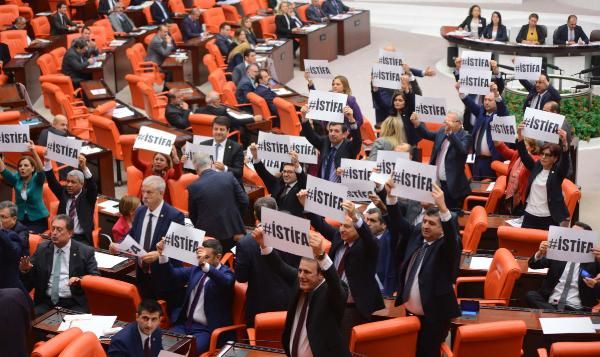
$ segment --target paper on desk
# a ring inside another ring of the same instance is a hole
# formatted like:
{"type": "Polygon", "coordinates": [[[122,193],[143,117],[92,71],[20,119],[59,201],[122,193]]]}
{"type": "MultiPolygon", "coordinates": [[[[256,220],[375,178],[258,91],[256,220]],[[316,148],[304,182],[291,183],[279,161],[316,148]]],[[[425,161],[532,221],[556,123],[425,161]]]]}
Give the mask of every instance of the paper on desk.
{"type": "Polygon", "coordinates": [[[116,320],[116,316],[101,316],[95,315],[89,320],[76,320],[71,323],[71,327],[78,327],[84,332],[91,332],[95,334],[99,338],[104,335],[104,331],[112,328],[116,320]]]}
{"type": "Polygon", "coordinates": [[[158,355],[158,357],[184,357],[184,355],[179,354],[165,350],[161,350],[158,355]]]}
{"type": "Polygon", "coordinates": [[[135,32],[129,32],[130,35],[137,36],[141,35],[147,32],[148,31],[143,29],[135,32]]]}
{"type": "Polygon", "coordinates": [[[30,58],[34,55],[30,53],[19,53],[14,56],[15,59],[21,59],[30,58]]]}
{"type": "Polygon", "coordinates": [[[35,14],[37,16],[49,16],[53,13],[51,12],[40,12],[35,14]]]}
{"type": "Polygon", "coordinates": [[[528,273],[534,273],[547,274],[548,270],[548,268],[536,269],[528,268],[528,273]]]}
{"type": "Polygon", "coordinates": [[[351,10],[346,12],[348,13],[346,14],[359,14],[363,12],[363,10],[351,10]]]}
{"type": "Polygon", "coordinates": [[[261,19],[265,17],[261,15],[253,15],[255,16],[251,16],[250,19],[252,21],[256,21],[261,19]]]}
{"type": "Polygon", "coordinates": [[[339,20],[343,20],[351,17],[353,15],[351,14],[339,14],[332,16],[331,19],[339,20]]]}
{"type": "Polygon", "coordinates": [[[109,43],[110,48],[111,47],[118,47],[122,45],[127,41],[125,40],[115,40],[117,39],[113,40],[109,43]]]}
{"type": "Polygon", "coordinates": [[[59,326],[57,330],[58,331],[64,331],[70,328],[73,322],[73,321],[80,320],[89,320],[92,318],[92,314],[76,314],[74,315],[67,315],[63,317],[63,321],[59,326]]]}
{"type": "Polygon", "coordinates": [[[539,318],[540,323],[544,334],[558,334],[581,333],[596,333],[591,320],[590,317],[561,317],[559,318],[539,318]]]}
{"type": "Polygon", "coordinates": [[[265,62],[267,59],[267,57],[265,56],[257,55],[256,58],[256,62],[265,62]]]}
{"type": "Polygon", "coordinates": [[[105,88],[100,88],[98,89],[94,89],[90,90],[91,94],[94,95],[100,95],[107,94],[107,92],[105,88]]]}
{"type": "Polygon", "coordinates": [[[107,207],[102,210],[106,213],[116,215],[120,213],[119,208],[117,207],[107,207]]]}
{"type": "Polygon", "coordinates": [[[102,67],[102,61],[98,61],[96,62],[95,62],[87,66],[87,68],[98,68],[102,67]]]}
{"type": "Polygon", "coordinates": [[[523,220],[523,216],[517,218],[504,221],[506,222],[506,223],[513,227],[516,227],[520,228],[522,224],[523,220]]]}
{"type": "Polygon", "coordinates": [[[95,260],[96,258],[98,268],[102,268],[109,269],[129,259],[127,258],[103,253],[99,252],[95,252],[95,260]]]}
{"type": "Polygon", "coordinates": [[[493,189],[495,185],[495,182],[491,182],[486,189],[487,192],[491,192],[493,189]]]}
{"type": "Polygon", "coordinates": [[[308,26],[302,27],[302,30],[309,32],[317,30],[326,26],[326,24],[313,24],[308,26]]]}
{"type": "Polygon", "coordinates": [[[100,203],[98,203],[98,206],[102,208],[114,207],[118,205],[120,203],[117,201],[111,200],[107,200],[100,203]]]}
{"type": "Polygon", "coordinates": [[[98,147],[86,146],[82,146],[80,152],[85,155],[89,155],[95,153],[101,152],[102,150],[102,148],[98,147]]]}
{"type": "Polygon", "coordinates": [[[488,270],[490,266],[493,259],[492,257],[483,257],[473,256],[470,263],[469,268],[475,270],[488,270]]]}
{"type": "Polygon", "coordinates": [[[279,40],[267,40],[266,43],[270,45],[278,46],[282,46],[287,41],[279,40]]]}
{"type": "Polygon", "coordinates": [[[119,107],[121,108],[117,108],[113,109],[113,111],[112,116],[115,118],[123,118],[131,116],[135,114],[134,112],[127,107],[119,107]]]}
{"type": "Polygon", "coordinates": [[[227,113],[233,117],[237,119],[246,119],[254,117],[251,114],[238,112],[231,110],[227,109],[227,113]]]}
{"type": "Polygon", "coordinates": [[[40,38],[38,39],[34,39],[37,41],[43,43],[49,43],[52,41],[45,39],[40,38]]]}
{"type": "Polygon", "coordinates": [[[290,91],[285,88],[276,88],[271,90],[279,96],[289,95],[294,93],[290,91]]]}

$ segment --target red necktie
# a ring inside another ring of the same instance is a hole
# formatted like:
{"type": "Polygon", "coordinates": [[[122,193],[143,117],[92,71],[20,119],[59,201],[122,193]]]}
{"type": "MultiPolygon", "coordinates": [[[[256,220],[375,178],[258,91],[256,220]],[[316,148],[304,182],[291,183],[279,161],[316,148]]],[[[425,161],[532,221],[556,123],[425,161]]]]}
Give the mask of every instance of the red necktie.
{"type": "Polygon", "coordinates": [[[291,354],[292,357],[299,357],[298,351],[300,336],[303,327],[305,322],[307,311],[309,299],[308,294],[304,293],[304,301],[300,313],[294,334],[292,345],[291,354]]]}
{"type": "Polygon", "coordinates": [[[144,343],[144,357],[151,357],[151,352],[149,344],[150,340],[150,337],[147,337],[144,343]]]}
{"type": "Polygon", "coordinates": [[[349,250],[350,248],[348,243],[344,243],[344,247],[345,251],[344,252],[337,268],[337,272],[340,277],[344,274],[345,270],[345,261],[349,252],[349,250]]]}

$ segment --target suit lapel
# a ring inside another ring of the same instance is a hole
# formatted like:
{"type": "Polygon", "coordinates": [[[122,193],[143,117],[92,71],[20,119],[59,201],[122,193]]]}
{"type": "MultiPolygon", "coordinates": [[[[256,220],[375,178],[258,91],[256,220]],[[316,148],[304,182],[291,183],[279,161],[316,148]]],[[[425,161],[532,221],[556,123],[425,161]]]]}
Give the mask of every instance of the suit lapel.
{"type": "Polygon", "coordinates": [[[166,206],[167,202],[164,202],[160,212],[159,215],[157,223],[153,233],[152,241],[152,245],[157,244],[160,238],[161,238],[159,232],[159,227],[167,226],[171,223],[167,222],[166,221],[166,212],[167,208],[166,206]]]}
{"type": "Polygon", "coordinates": [[[74,270],[75,263],[79,257],[78,257],[80,254],[79,249],[76,244],[75,241],[71,240],[71,245],[69,255],[70,253],[69,264],[69,277],[73,276],[75,275],[73,270],[74,270]]]}
{"type": "Polygon", "coordinates": [[[224,164],[230,162],[230,158],[232,149],[232,145],[230,140],[228,139],[227,138],[224,142],[224,146],[223,161],[224,164]]]}

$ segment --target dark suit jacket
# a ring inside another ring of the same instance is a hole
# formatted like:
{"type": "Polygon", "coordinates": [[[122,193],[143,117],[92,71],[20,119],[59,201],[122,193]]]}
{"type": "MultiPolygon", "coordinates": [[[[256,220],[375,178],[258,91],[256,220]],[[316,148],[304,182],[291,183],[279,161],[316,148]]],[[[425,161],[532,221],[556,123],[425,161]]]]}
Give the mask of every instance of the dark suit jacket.
{"type": "MultiPolygon", "coordinates": [[[[562,275],[567,264],[565,261],[558,261],[544,257],[537,261],[535,260],[535,256],[532,256],[529,260],[528,266],[533,269],[541,269],[548,268],[548,271],[539,292],[547,301],[552,294],[562,275]]],[[[580,264],[579,271],[574,272],[574,273],[578,280],[579,295],[582,305],[587,308],[590,309],[597,304],[597,298],[600,287],[598,284],[594,289],[589,288],[583,281],[583,278],[580,273],[583,268],[594,277],[600,272],[600,263],[596,262],[580,264]]]]}
{"type": "Polygon", "coordinates": [[[303,217],[304,207],[298,200],[297,195],[298,192],[306,187],[306,174],[303,169],[302,173],[298,174],[296,183],[285,196],[281,195],[285,188],[285,184],[282,178],[273,176],[265,167],[262,161],[253,165],[257,173],[264,183],[273,198],[275,198],[277,202],[278,210],[283,211],[287,211],[291,214],[296,216],[303,217]]]}
{"type": "Polygon", "coordinates": [[[78,88],[81,81],[89,80],[93,79],[90,73],[83,73],[84,70],[88,65],[87,59],[82,55],[76,52],[75,48],[71,47],[66,53],[63,59],[62,66],[62,73],[71,78],[74,86],[78,88]]]}
{"type": "MultiPolygon", "coordinates": [[[[472,16],[468,15],[459,26],[460,27],[468,31],[472,32],[476,29],[471,29],[471,26],[472,16]]],[[[479,38],[482,34],[486,26],[486,19],[482,17],[479,18],[479,22],[480,26],[477,29],[478,34],[479,38]]]]}
{"type": "Polygon", "coordinates": [[[308,20],[316,23],[319,23],[327,21],[327,16],[321,7],[317,7],[311,4],[307,9],[306,12],[306,16],[308,20]]]}
{"type": "MultiPolygon", "coordinates": [[[[231,172],[238,181],[243,188],[243,180],[242,182],[243,175],[244,157],[244,153],[243,149],[240,144],[230,139],[226,139],[224,143],[225,150],[223,153],[223,164],[228,167],[228,172],[231,172]]],[[[201,143],[203,145],[213,146],[214,140],[210,139],[201,143]]]]}
{"type": "Polygon", "coordinates": [[[276,33],[279,38],[284,38],[289,39],[293,38],[292,28],[296,28],[295,22],[287,15],[276,15],[275,19],[276,25],[276,33]],[[286,20],[287,17],[287,22],[286,20]]]}
{"type": "MultiPolygon", "coordinates": [[[[345,266],[345,270],[350,292],[356,304],[357,309],[364,319],[370,320],[371,314],[375,311],[384,308],[382,296],[375,277],[377,268],[377,262],[379,254],[379,246],[376,238],[373,236],[365,222],[363,222],[362,226],[356,230],[360,236],[354,241],[346,258],[345,266]]],[[[323,217],[308,212],[307,216],[310,220],[312,226],[328,240],[332,243],[328,254],[333,262],[339,249],[344,249],[344,242],[341,238],[339,230],[326,223],[323,217]]]]}
{"type": "MultiPolygon", "coordinates": [[[[446,181],[451,194],[454,194],[453,198],[460,198],[464,197],[470,193],[470,189],[469,182],[464,172],[464,168],[469,149],[472,144],[472,138],[470,134],[463,129],[457,133],[448,135],[450,143],[445,158],[446,181]]],[[[440,152],[444,140],[446,136],[444,128],[440,128],[437,132],[429,132],[423,124],[417,128],[422,138],[435,142],[429,164],[436,165],[437,156],[440,152]]]]}
{"type": "MultiPolygon", "coordinates": [[[[27,290],[35,289],[34,301],[35,305],[43,303],[50,303],[50,298],[46,293],[53,267],[54,249],[54,244],[50,241],[43,241],[39,245],[37,250],[31,259],[32,269],[25,274],[22,274],[23,281],[27,290]]],[[[71,239],[69,266],[69,277],[82,277],[86,275],[99,275],[94,249],[91,247],[71,239]]],[[[78,285],[70,285],[72,297],[78,304],[87,308],[87,301],[82,288],[78,285]]]]}
{"type": "Polygon", "coordinates": [[[173,126],[180,129],[185,129],[190,126],[189,119],[188,119],[191,112],[189,109],[184,109],[177,105],[169,104],[165,108],[165,116],[168,122],[173,126]]]}
{"type": "Polygon", "coordinates": [[[200,37],[202,33],[202,27],[199,21],[194,21],[189,15],[184,18],[182,22],[182,29],[183,40],[186,41],[192,38],[200,37]]]}
{"type": "MultiPolygon", "coordinates": [[[[137,277],[143,297],[150,297],[159,298],[176,289],[168,280],[162,280],[151,273],[148,273],[140,268],[139,264],[136,264],[137,268],[137,277]]],[[[150,250],[152,251],[156,250],[156,245],[166,234],[171,222],[175,222],[184,226],[184,217],[183,213],[168,204],[165,201],[160,213],[152,239],[150,250]]],[[[137,242],[139,243],[145,232],[142,232],[144,218],[147,213],[148,208],[145,206],[140,206],[136,211],[133,219],[132,226],[128,234],[137,242]]],[[[151,265],[151,272],[159,265],[158,261],[151,265]]]]}
{"type": "MultiPolygon", "coordinates": [[[[550,171],[546,184],[547,192],[548,204],[551,216],[556,225],[569,217],[569,213],[563,198],[561,185],[568,172],[570,158],[569,151],[561,151],[561,157],[554,165],[550,171]]],[[[524,166],[530,171],[525,197],[528,198],[532,184],[536,177],[543,169],[542,165],[540,161],[534,161],[526,150],[524,141],[517,141],[517,148],[524,166]]]]}
{"type": "MultiPolygon", "coordinates": [[[[309,142],[319,151],[318,176],[321,177],[321,167],[324,160],[326,159],[331,148],[331,143],[327,135],[321,136],[317,135],[311,126],[309,121],[302,123],[302,128],[301,135],[306,137],[309,142]]],[[[362,147],[362,140],[360,130],[359,128],[350,130],[350,136],[353,140],[345,139],[344,140],[335,154],[335,168],[340,167],[342,158],[353,159],[359,154],[362,147]]]]}
{"type": "Polygon", "coordinates": [[[325,0],[322,4],[322,9],[324,13],[328,16],[331,15],[335,15],[346,12],[350,9],[349,7],[343,4],[341,0],[325,0]],[[336,7],[336,3],[337,5],[337,10],[336,7]]]}
{"type": "Polygon", "coordinates": [[[241,214],[246,208],[249,202],[248,196],[244,191],[242,187],[232,174],[227,172],[218,172],[208,168],[194,183],[188,186],[189,200],[189,217],[196,228],[204,230],[207,235],[222,240],[231,238],[235,235],[245,232],[244,225],[241,214]]]}
{"type": "Polygon", "coordinates": [[[387,228],[378,240],[379,248],[379,252],[376,271],[379,282],[383,288],[382,291],[385,297],[392,297],[397,288],[398,279],[396,275],[397,264],[396,260],[395,249],[392,245],[392,240],[388,229],[387,228]]]}
{"type": "MultiPolygon", "coordinates": [[[[350,357],[349,349],[342,336],[341,325],[347,298],[346,286],[341,281],[333,264],[328,270],[322,272],[325,282],[309,294],[309,306],[306,318],[306,329],[310,347],[314,357],[325,357],[329,356],[344,357],[350,357]]],[[[286,321],[282,337],[282,343],[287,355],[290,356],[290,342],[292,338],[291,334],[297,307],[301,292],[298,285],[298,270],[285,263],[277,253],[273,252],[268,255],[262,256],[272,270],[279,275],[293,287],[291,294],[292,298],[288,306],[286,321]]]]}
{"type": "Polygon", "coordinates": [[[32,309],[31,302],[27,294],[20,289],[12,288],[0,289],[0,306],[2,306],[0,313],[0,321],[4,321],[0,331],[0,355],[4,357],[18,357],[29,356],[31,349],[29,345],[32,339],[31,332],[32,309]]]}
{"type": "MultiPolygon", "coordinates": [[[[536,25],[536,29],[538,37],[538,42],[541,44],[545,44],[545,41],[547,34],[546,28],[540,25],[536,25]]],[[[529,28],[529,24],[524,24],[521,28],[517,36],[516,41],[518,43],[520,43],[527,38],[527,33],[529,28]]]]}
{"type": "MultiPolygon", "coordinates": [[[[93,245],[92,233],[94,229],[94,214],[95,206],[98,194],[98,189],[94,178],[93,177],[86,179],[81,192],[76,200],[76,211],[79,223],[90,245],[93,245]]],[[[53,171],[46,171],[45,173],[48,184],[53,193],[59,200],[58,214],[68,214],[67,207],[67,203],[70,198],[66,190],[58,181],[53,171]]]]}
{"type": "MultiPolygon", "coordinates": [[[[107,354],[108,357],[145,357],[143,347],[141,341],[141,336],[139,331],[137,321],[132,321],[120,331],[111,338],[111,342],[107,354]]],[[[159,327],[150,336],[150,341],[151,357],[157,357],[160,352],[163,348],[162,341],[162,333],[159,327]]]]}
{"type": "Polygon", "coordinates": [[[27,256],[30,254],[25,254],[21,238],[13,231],[2,229],[0,229],[0,289],[9,288],[18,288],[27,293],[23,284],[20,279],[19,268],[19,261],[22,256],[27,256]]]}
{"type": "MultiPolygon", "coordinates": [[[[99,2],[98,9],[98,13],[101,15],[108,15],[109,13],[112,9],[110,5],[111,5],[109,0],[100,0],[99,2]]],[[[114,0],[115,5],[117,1],[118,0],[114,0]]]]}
{"type": "Polygon", "coordinates": [[[69,27],[77,25],[69,19],[68,16],[60,14],[56,12],[50,16],[51,32],[52,35],[63,35],[71,33],[68,29],[69,27]],[[63,19],[60,18],[63,17],[64,19],[64,25],[63,23],[63,19]]]}
{"type": "Polygon", "coordinates": [[[166,18],[164,12],[162,11],[160,7],[157,3],[159,1],[154,1],[150,8],[151,13],[154,23],[160,24],[170,22],[173,15],[170,10],[166,1],[161,3],[161,4],[167,15],[166,18]]]}
{"type": "MultiPolygon", "coordinates": [[[[542,96],[540,101],[539,110],[542,110],[545,103],[551,101],[555,101],[560,103],[561,99],[560,93],[551,85],[549,85],[546,91],[542,96]]],[[[519,80],[520,84],[529,92],[523,105],[523,111],[532,104],[532,100],[537,96],[537,92],[534,83],[529,81],[523,80],[519,80]]]]}
{"type": "MultiPolygon", "coordinates": [[[[558,27],[555,31],[553,37],[553,41],[555,45],[566,44],[568,37],[568,28],[567,23],[558,27]]],[[[575,38],[574,41],[577,42],[581,39],[584,43],[589,43],[589,39],[583,30],[582,27],[577,25],[574,31],[575,38]]]]}
{"type": "Polygon", "coordinates": [[[476,152],[477,148],[475,147],[477,138],[481,130],[486,131],[487,137],[487,144],[492,156],[492,160],[502,160],[502,157],[496,148],[493,142],[490,123],[493,121],[494,115],[501,116],[508,116],[509,113],[503,100],[496,102],[496,110],[491,116],[487,116],[484,106],[476,104],[474,100],[469,96],[465,96],[462,100],[466,107],[468,107],[470,112],[476,116],[476,120],[472,131],[473,143],[473,152],[476,152]]]}
{"type": "MultiPolygon", "coordinates": [[[[427,248],[418,277],[422,305],[425,318],[431,321],[446,321],[461,315],[453,287],[458,275],[462,246],[461,240],[454,216],[450,221],[442,222],[443,232],[443,237],[437,240],[427,248]]],[[[400,261],[398,273],[399,283],[398,294],[396,300],[396,305],[403,304],[402,297],[408,268],[412,255],[421,247],[424,241],[421,231],[421,225],[411,226],[401,214],[398,205],[388,205],[389,225],[390,234],[394,245],[397,246],[397,256],[400,261]]]]}
{"type": "MultiPolygon", "coordinates": [[[[510,41],[509,40],[506,27],[505,25],[499,25],[497,31],[495,41],[506,42],[510,41]]],[[[493,35],[493,24],[488,24],[483,31],[482,35],[484,38],[491,39],[493,35]]]]}
{"type": "Polygon", "coordinates": [[[257,39],[256,35],[251,29],[249,30],[245,30],[243,31],[247,34],[246,35],[247,42],[254,46],[258,43],[264,41],[264,40],[257,39]]]}
{"type": "Polygon", "coordinates": [[[17,221],[15,225],[10,231],[12,231],[16,233],[20,239],[22,247],[22,256],[29,256],[30,254],[29,239],[29,229],[24,225],[21,222],[17,221]]]}
{"type": "Polygon", "coordinates": [[[54,133],[53,134],[65,137],[69,136],[73,136],[72,134],[67,131],[66,133],[58,130],[51,126],[46,129],[42,130],[38,138],[37,143],[38,145],[46,147],[45,146],[47,145],[47,142],[48,132],[54,133]]]}
{"type": "Polygon", "coordinates": [[[236,46],[234,42],[231,39],[227,38],[219,33],[215,35],[215,43],[219,49],[222,55],[226,58],[228,57],[230,51],[236,46]]]}
{"type": "Polygon", "coordinates": [[[236,98],[239,104],[248,103],[247,94],[255,91],[254,80],[252,79],[245,73],[241,78],[237,85],[236,92],[236,98]]]}
{"type": "Polygon", "coordinates": [[[260,84],[255,88],[255,93],[264,98],[268,106],[271,113],[271,115],[278,117],[278,111],[276,107],[273,102],[274,98],[276,98],[277,94],[271,90],[268,86],[265,86],[260,84]]]}
{"type": "Polygon", "coordinates": [[[237,86],[241,79],[245,76],[246,76],[246,64],[243,60],[242,62],[235,66],[232,72],[232,80],[236,85],[237,86]]]}

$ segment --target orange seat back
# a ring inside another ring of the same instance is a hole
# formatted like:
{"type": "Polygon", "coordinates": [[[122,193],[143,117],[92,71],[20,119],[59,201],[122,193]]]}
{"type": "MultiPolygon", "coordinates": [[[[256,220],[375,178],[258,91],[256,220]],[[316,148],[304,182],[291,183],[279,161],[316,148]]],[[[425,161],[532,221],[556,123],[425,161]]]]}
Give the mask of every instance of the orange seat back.
{"type": "Polygon", "coordinates": [[[455,357],[472,357],[476,356],[497,357],[520,357],[524,337],[527,331],[525,323],[519,319],[512,321],[505,321],[475,324],[460,326],[457,330],[453,351],[455,357]]]}
{"type": "Polygon", "coordinates": [[[239,103],[238,103],[236,95],[236,90],[237,88],[234,82],[229,81],[224,84],[222,89],[223,91],[221,97],[221,101],[225,104],[231,106],[238,106],[239,103]]]}
{"type": "Polygon", "coordinates": [[[183,212],[186,213],[188,212],[188,200],[187,187],[191,184],[198,179],[198,175],[190,173],[185,173],[177,180],[168,179],[167,183],[169,192],[177,192],[178,194],[172,195],[171,200],[171,205],[183,212]]]}
{"type": "Polygon", "coordinates": [[[180,30],[179,26],[175,23],[171,23],[170,25],[169,23],[169,32],[173,39],[177,43],[183,43],[183,36],[181,31],[180,30]]]}
{"type": "MultiPolygon", "coordinates": [[[[214,58],[218,67],[218,68],[222,68],[226,67],[226,65],[224,57],[217,45],[214,39],[210,40],[206,43],[206,48],[209,53],[209,54],[213,55],[214,58]]],[[[211,72],[213,71],[208,71],[211,72]]]]}
{"type": "Polygon", "coordinates": [[[581,197],[581,192],[578,186],[574,184],[570,179],[564,179],[561,185],[564,199],[566,205],[571,219],[572,219],[575,209],[581,197]]]}
{"type": "Polygon", "coordinates": [[[137,108],[145,109],[145,106],[143,94],[141,90],[136,84],[140,82],[145,82],[145,78],[141,76],[130,74],[126,74],[125,78],[128,82],[129,87],[131,96],[132,105],[137,108]]]}
{"type": "Polygon", "coordinates": [[[171,10],[171,12],[179,14],[184,14],[186,13],[186,9],[184,4],[182,0],[169,0],[169,6],[171,10]]]}
{"type": "Polygon", "coordinates": [[[3,111],[5,112],[0,112],[0,125],[13,124],[18,124],[19,122],[20,116],[20,112],[18,111],[3,111]]]}
{"type": "Polygon", "coordinates": [[[237,10],[238,9],[234,6],[226,4],[223,4],[219,6],[223,9],[224,17],[225,15],[225,20],[230,23],[239,24],[241,17],[237,10]]]}
{"type": "Polygon", "coordinates": [[[66,53],[66,48],[64,47],[59,47],[50,51],[49,54],[54,58],[55,62],[56,65],[59,70],[62,68],[62,62],[64,57],[66,53]]]}
{"type": "Polygon", "coordinates": [[[161,97],[156,94],[151,86],[144,82],[138,82],[137,85],[141,92],[144,99],[146,113],[151,119],[159,121],[163,123],[168,124],[165,115],[166,101],[163,106],[160,102],[161,97]]]}
{"type": "MultiPolygon", "coordinates": [[[[137,138],[137,134],[128,134],[124,135],[119,135],[119,142],[121,145],[123,151],[124,165],[126,167],[133,166],[132,157],[133,147],[135,142],[137,138]]],[[[150,151],[144,150],[140,150],[138,154],[138,159],[146,165],[150,165],[153,161],[153,157],[155,153],[150,151]]]]}
{"type": "Polygon", "coordinates": [[[415,315],[408,317],[400,317],[387,320],[367,323],[354,326],[352,330],[350,342],[350,351],[361,355],[370,356],[384,356],[389,355],[392,350],[395,357],[412,357],[416,356],[416,349],[417,337],[420,327],[420,321],[415,315]]]}
{"type": "Polygon", "coordinates": [[[278,111],[280,122],[280,129],[284,134],[289,135],[299,136],[301,131],[301,125],[299,116],[294,105],[290,102],[280,97],[275,97],[273,102],[276,107],[278,111]]]}
{"type": "Polygon", "coordinates": [[[112,113],[115,108],[117,104],[116,101],[112,100],[106,102],[99,105],[93,110],[93,114],[99,116],[109,119],[112,119],[112,113]]]}
{"type": "Polygon", "coordinates": [[[272,114],[267,103],[265,99],[253,92],[249,92],[247,95],[247,98],[251,105],[254,115],[262,115],[263,119],[268,120],[272,115],[272,114]]]}
{"type": "Polygon", "coordinates": [[[62,114],[62,108],[56,96],[60,89],[59,87],[52,83],[48,82],[42,82],[41,84],[42,94],[44,98],[44,102],[50,110],[50,112],[54,115],[62,114]]]}
{"type": "Polygon", "coordinates": [[[6,26],[10,26],[15,20],[19,15],[19,10],[17,5],[0,5],[0,25],[6,26]]]}
{"type": "Polygon", "coordinates": [[[75,90],[71,79],[72,78],[62,74],[53,74],[49,75],[43,75],[38,78],[41,83],[51,83],[55,85],[60,89],[63,94],[67,96],[71,102],[76,100],[75,97],[75,90]]]}
{"type": "Polygon", "coordinates": [[[210,136],[212,137],[212,124],[216,116],[207,114],[191,114],[188,118],[192,131],[195,135],[210,136]]]}
{"type": "Polygon", "coordinates": [[[119,138],[120,134],[113,119],[108,119],[104,117],[92,114],[89,119],[94,131],[97,143],[111,150],[115,159],[123,161],[123,153],[122,148],[119,142],[119,138]]]}
{"type": "Polygon", "coordinates": [[[496,160],[493,160],[491,164],[491,168],[495,171],[497,176],[508,176],[509,171],[508,170],[509,165],[504,163],[504,162],[496,160]]]}
{"type": "Polygon", "coordinates": [[[90,332],[86,332],[71,342],[63,351],[58,357],[106,357],[106,354],[98,338],[94,333],[90,332]]]}
{"type": "Polygon", "coordinates": [[[210,8],[203,12],[202,15],[203,22],[206,26],[206,30],[211,33],[215,34],[219,32],[219,28],[222,23],[226,21],[225,15],[224,11],[222,7],[213,7],[215,8],[210,8]]]}
{"type": "Polygon", "coordinates": [[[103,27],[104,31],[104,35],[107,42],[109,42],[115,39],[115,36],[114,31],[110,22],[108,19],[102,19],[95,21],[93,26],[103,27]]]}
{"type": "Polygon", "coordinates": [[[154,20],[152,16],[150,6],[143,8],[143,10],[142,10],[148,24],[153,24],[154,22],[154,20]]]}
{"type": "Polygon", "coordinates": [[[503,248],[499,248],[495,253],[487,273],[484,285],[484,299],[499,299],[504,300],[508,303],[514,286],[521,274],[521,270],[513,254],[507,249],[503,248]]]}
{"type": "Polygon", "coordinates": [[[212,87],[212,89],[221,94],[223,93],[224,87],[224,86],[227,81],[224,71],[222,69],[218,69],[215,71],[210,73],[208,77],[208,79],[212,87]]]}
{"type": "Polygon", "coordinates": [[[38,57],[37,61],[36,62],[40,68],[42,75],[60,74],[59,73],[59,69],[56,65],[56,63],[52,55],[45,53],[38,57]]]}
{"type": "Polygon", "coordinates": [[[0,41],[8,46],[11,58],[14,58],[16,54],[22,53],[26,53],[27,43],[27,30],[5,30],[0,32],[0,41]]]}
{"type": "Polygon", "coordinates": [[[43,238],[40,235],[36,234],[30,233],[28,239],[30,255],[32,256],[36,251],[43,238]]]}
{"type": "Polygon", "coordinates": [[[507,182],[507,177],[505,176],[498,177],[485,205],[485,209],[488,214],[496,213],[497,210],[501,201],[504,196],[506,190],[507,182]]]}
{"type": "Polygon", "coordinates": [[[209,53],[208,53],[203,56],[203,63],[207,68],[209,73],[211,73],[219,68],[216,61],[215,56],[209,53]]]}
{"type": "Polygon", "coordinates": [[[195,0],[193,1],[194,7],[196,7],[204,9],[209,9],[214,7],[216,3],[216,0],[195,0]]]}
{"type": "Polygon", "coordinates": [[[284,349],[281,343],[281,338],[284,330],[287,311],[276,311],[274,312],[270,312],[260,313],[255,315],[255,325],[254,323],[256,345],[263,347],[284,349]]]}
{"type": "Polygon", "coordinates": [[[242,8],[245,17],[246,16],[253,16],[257,14],[259,9],[260,9],[258,2],[258,0],[241,0],[240,4],[242,8]]]}
{"type": "Polygon", "coordinates": [[[141,192],[141,188],[142,182],[144,178],[143,172],[138,169],[134,166],[127,166],[126,170],[127,176],[127,194],[133,196],[140,197],[141,192]]]}
{"type": "Polygon", "coordinates": [[[253,170],[248,167],[249,166],[244,165],[243,170],[243,179],[244,181],[259,187],[264,187],[266,194],[268,194],[268,191],[263,181],[257,173],[253,170]]]}
{"type": "MultiPolygon", "coordinates": [[[[433,148],[433,141],[423,139],[418,142],[417,147],[421,149],[422,161],[424,163],[429,163],[429,162],[433,148]]],[[[438,131],[442,124],[426,122],[425,125],[427,129],[432,132],[438,131]]]]}
{"type": "Polygon", "coordinates": [[[47,17],[45,16],[40,16],[38,17],[34,17],[30,22],[33,32],[36,38],[46,38],[50,36],[51,28],[50,24],[47,17]]]}
{"type": "Polygon", "coordinates": [[[74,327],[66,330],[62,332],[50,339],[42,343],[37,345],[32,352],[30,357],[55,357],[59,355],[68,345],[84,333],[82,331],[79,327],[74,327]]]}
{"type": "Polygon", "coordinates": [[[480,241],[482,234],[487,230],[488,224],[488,219],[486,211],[482,206],[475,206],[472,210],[470,214],[463,233],[462,238],[463,251],[468,252],[476,253],[478,245],[480,241]]]}
{"type": "Polygon", "coordinates": [[[303,5],[296,7],[296,11],[300,20],[305,23],[310,22],[310,21],[307,17],[306,12],[309,6],[309,4],[304,4],[306,5],[303,5]]]}
{"type": "Polygon", "coordinates": [[[276,37],[276,29],[275,16],[267,16],[259,20],[259,24],[264,37],[268,37],[264,34],[269,34],[271,38],[272,37],[276,37]]]}
{"type": "Polygon", "coordinates": [[[71,33],[66,35],[66,47],[69,48],[71,47],[73,41],[78,38],[81,37],[81,34],[77,32],[78,33],[71,33]]]}
{"type": "Polygon", "coordinates": [[[550,353],[550,357],[595,357],[600,356],[600,341],[593,342],[556,342],[552,344],[550,353]]]}
{"type": "Polygon", "coordinates": [[[131,322],[135,320],[137,307],[141,300],[137,287],[135,285],[122,281],[99,276],[87,275],[81,279],[81,286],[85,294],[88,304],[91,313],[95,315],[116,315],[119,321],[131,322]]]}
{"type": "Polygon", "coordinates": [[[361,136],[362,140],[364,141],[368,140],[372,142],[374,142],[377,138],[376,133],[370,120],[369,120],[363,116],[363,123],[360,128],[361,136]]]}
{"type": "Polygon", "coordinates": [[[498,241],[499,247],[508,249],[510,251],[516,256],[529,257],[536,253],[541,242],[547,240],[548,236],[548,231],[535,229],[514,227],[510,226],[500,226],[497,231],[498,241]]]}
{"type": "Polygon", "coordinates": [[[91,39],[93,39],[96,44],[97,48],[101,49],[107,47],[109,41],[111,40],[107,40],[107,36],[105,32],[105,26],[94,25],[89,27],[89,28],[91,32],[91,39]]]}

